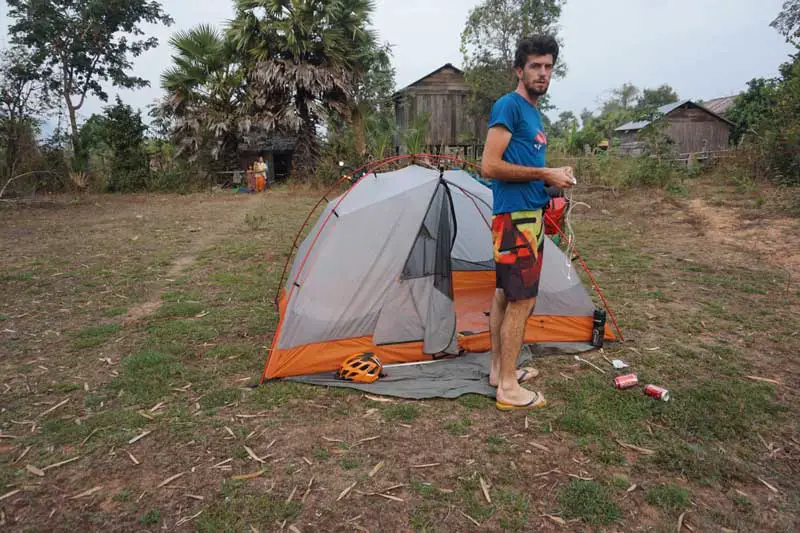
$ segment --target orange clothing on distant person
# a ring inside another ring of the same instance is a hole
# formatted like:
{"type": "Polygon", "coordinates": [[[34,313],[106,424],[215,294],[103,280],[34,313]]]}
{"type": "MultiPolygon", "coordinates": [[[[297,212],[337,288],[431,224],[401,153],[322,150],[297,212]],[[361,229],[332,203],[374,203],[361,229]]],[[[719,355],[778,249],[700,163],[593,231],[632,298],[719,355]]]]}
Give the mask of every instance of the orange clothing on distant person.
{"type": "Polygon", "coordinates": [[[261,159],[254,164],[254,168],[256,175],[256,190],[259,192],[263,192],[266,187],[266,165],[261,159]]]}

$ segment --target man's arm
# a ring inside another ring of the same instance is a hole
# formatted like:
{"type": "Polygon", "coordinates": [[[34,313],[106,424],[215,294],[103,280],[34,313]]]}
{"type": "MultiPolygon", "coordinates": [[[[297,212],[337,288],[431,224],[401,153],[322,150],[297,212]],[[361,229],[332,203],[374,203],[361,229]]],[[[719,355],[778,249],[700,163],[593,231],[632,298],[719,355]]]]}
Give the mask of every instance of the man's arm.
{"type": "Polygon", "coordinates": [[[503,126],[496,126],[489,129],[483,154],[481,172],[484,178],[513,182],[525,182],[535,180],[541,180],[546,182],[551,170],[547,168],[530,167],[509,163],[503,160],[502,157],[512,137],[512,133],[503,126]]]}
{"type": "Polygon", "coordinates": [[[512,133],[503,126],[496,126],[489,129],[483,154],[481,171],[483,178],[511,182],[526,182],[536,180],[540,180],[548,185],[560,188],[568,188],[573,185],[572,176],[572,171],[571,167],[553,168],[531,167],[513,164],[504,161],[502,157],[512,137],[512,133]]]}

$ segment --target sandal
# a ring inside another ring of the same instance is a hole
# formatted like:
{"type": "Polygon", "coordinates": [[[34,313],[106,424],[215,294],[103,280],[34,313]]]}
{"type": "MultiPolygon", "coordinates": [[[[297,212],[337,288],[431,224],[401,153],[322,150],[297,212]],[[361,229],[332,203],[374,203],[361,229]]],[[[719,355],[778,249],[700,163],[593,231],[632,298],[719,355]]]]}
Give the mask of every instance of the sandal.
{"type": "Polygon", "coordinates": [[[531,401],[523,405],[516,405],[505,403],[500,401],[496,401],[496,408],[502,411],[527,410],[544,407],[547,403],[543,395],[537,392],[531,401]]]}

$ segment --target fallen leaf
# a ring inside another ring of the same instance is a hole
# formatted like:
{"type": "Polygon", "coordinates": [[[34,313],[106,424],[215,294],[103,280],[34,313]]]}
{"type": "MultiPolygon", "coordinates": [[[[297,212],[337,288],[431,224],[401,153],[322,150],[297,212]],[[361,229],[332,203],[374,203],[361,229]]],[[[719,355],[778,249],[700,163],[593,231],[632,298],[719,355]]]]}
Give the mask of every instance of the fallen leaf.
{"type": "Polygon", "coordinates": [[[188,517],[182,518],[176,523],[176,527],[180,526],[200,516],[203,512],[203,510],[200,510],[200,511],[193,515],[188,517]]]}
{"type": "Polygon", "coordinates": [[[13,462],[12,464],[15,464],[22,460],[32,448],[32,446],[28,446],[13,462]]]}
{"type": "Polygon", "coordinates": [[[32,465],[28,464],[25,467],[28,472],[40,477],[44,477],[45,474],[44,471],[32,465]]]}
{"type": "Polygon", "coordinates": [[[616,442],[621,446],[625,448],[633,450],[648,455],[652,455],[656,453],[655,451],[626,443],[621,441],[617,439],[616,442]]]}
{"type": "Polygon", "coordinates": [[[161,488],[181,477],[186,473],[184,472],[177,474],[166,479],[160,483],[157,487],[157,488],[161,488]]]}
{"type": "Polygon", "coordinates": [[[247,446],[244,446],[244,448],[250,457],[256,461],[263,464],[266,462],[261,458],[259,457],[247,446]]]}
{"type": "Polygon", "coordinates": [[[265,473],[268,469],[261,469],[261,470],[251,473],[233,476],[232,476],[231,480],[242,480],[253,479],[259,477],[265,473]]]}
{"type": "Polygon", "coordinates": [[[547,514],[543,515],[543,516],[549,519],[557,524],[564,526],[568,524],[566,521],[560,517],[552,515],[547,514]]]}
{"type": "Polygon", "coordinates": [[[81,459],[82,456],[76,456],[76,457],[50,465],[44,467],[43,470],[46,471],[50,469],[59,467],[81,459]]]}
{"type": "Polygon", "coordinates": [[[368,475],[369,479],[375,476],[378,472],[378,471],[384,467],[384,461],[381,461],[373,467],[373,468],[368,475]]]}
{"type": "Polygon", "coordinates": [[[336,500],[337,502],[341,500],[349,494],[352,489],[356,486],[357,482],[354,482],[354,483],[342,491],[339,495],[336,500]]]}
{"type": "Polygon", "coordinates": [[[0,496],[0,501],[2,501],[15,495],[21,492],[20,488],[9,492],[0,496]]]}
{"type": "Polygon", "coordinates": [[[135,437],[134,437],[128,441],[128,445],[133,444],[153,432],[151,431],[146,431],[141,434],[135,437]]]}
{"type": "Polygon", "coordinates": [[[378,493],[374,495],[387,499],[400,502],[404,502],[404,500],[398,497],[397,497],[390,495],[378,493]]]}
{"type": "Polygon", "coordinates": [[[69,402],[71,398],[66,398],[54,406],[46,410],[39,415],[37,416],[40,418],[50,413],[69,402]]]}
{"type": "Polygon", "coordinates": [[[479,477],[479,480],[482,491],[488,503],[491,504],[492,502],[489,493],[489,489],[488,485],[482,477],[479,477]]]}
{"type": "Polygon", "coordinates": [[[683,523],[685,516],[688,512],[683,512],[679,517],[677,525],[677,533],[681,533],[681,531],[683,527],[683,523]]]}
{"type": "Polygon", "coordinates": [[[470,521],[478,527],[480,527],[480,523],[473,518],[462,511],[459,510],[459,513],[470,521]]]}
{"type": "Polygon", "coordinates": [[[104,487],[101,486],[96,486],[95,488],[89,489],[69,498],[71,500],[89,496],[99,491],[104,487]]]}
{"type": "Polygon", "coordinates": [[[370,400],[377,402],[386,403],[390,403],[394,402],[394,400],[387,398],[372,395],[366,394],[365,393],[365,397],[370,400]]]}
{"type": "Polygon", "coordinates": [[[315,477],[312,476],[308,483],[307,488],[303,495],[301,499],[302,502],[305,502],[306,499],[311,490],[315,477]]]}
{"type": "Polygon", "coordinates": [[[772,379],[755,376],[748,376],[750,375],[744,377],[751,380],[765,382],[778,385],[782,385],[779,381],[772,379]]]}
{"type": "Polygon", "coordinates": [[[756,478],[775,494],[779,493],[779,490],[764,480],[760,478],[756,478]]]}
{"type": "Polygon", "coordinates": [[[543,451],[550,453],[551,451],[550,449],[543,445],[539,444],[535,442],[530,442],[529,444],[534,447],[543,451]]]}

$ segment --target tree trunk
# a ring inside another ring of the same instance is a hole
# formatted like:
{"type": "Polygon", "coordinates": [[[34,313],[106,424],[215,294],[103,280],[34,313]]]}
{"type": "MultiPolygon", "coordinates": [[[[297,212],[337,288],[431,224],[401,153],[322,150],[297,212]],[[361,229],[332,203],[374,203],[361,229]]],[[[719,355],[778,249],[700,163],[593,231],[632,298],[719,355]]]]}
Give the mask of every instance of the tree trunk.
{"type": "Polygon", "coordinates": [[[76,108],[71,100],[69,92],[65,88],[65,100],[67,107],[70,123],[70,138],[73,151],[73,160],[72,171],[84,171],[85,167],[83,153],[80,144],[76,115],[76,108]]]}
{"type": "Polygon", "coordinates": [[[15,174],[19,148],[17,120],[16,114],[13,112],[9,115],[8,122],[8,137],[6,153],[6,161],[7,179],[13,178],[15,174]]]}
{"type": "Polygon", "coordinates": [[[368,154],[365,152],[367,151],[365,137],[365,128],[364,117],[358,104],[353,106],[352,117],[352,126],[354,134],[354,146],[360,158],[367,158],[368,154]]]}
{"type": "Polygon", "coordinates": [[[316,166],[318,154],[316,134],[316,129],[314,118],[309,111],[307,98],[310,96],[304,91],[297,91],[298,113],[301,120],[301,124],[296,148],[295,149],[295,166],[302,179],[308,180],[313,177],[316,166]]]}

